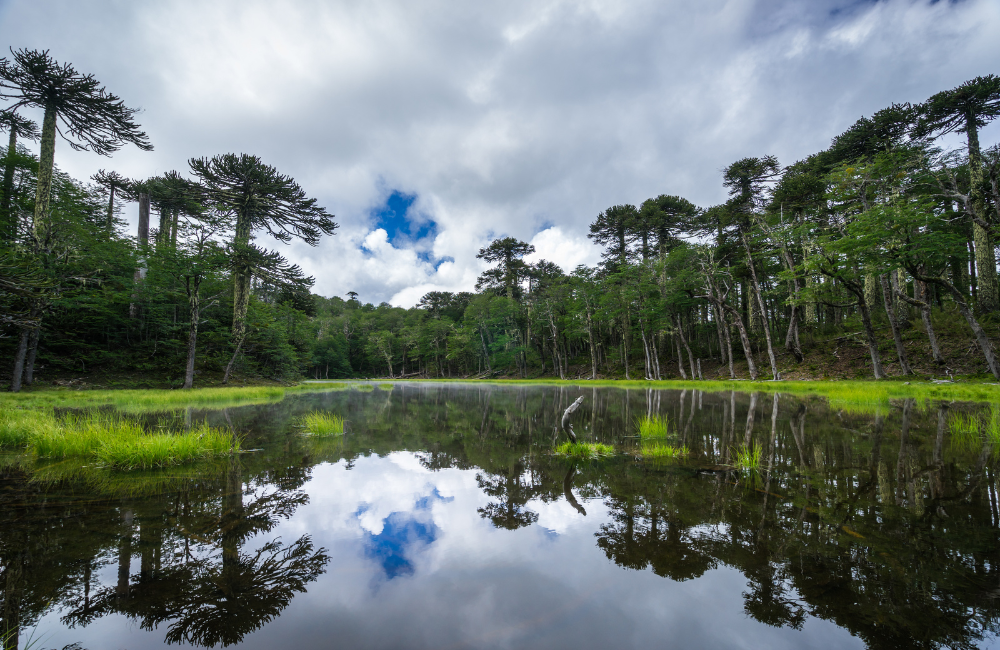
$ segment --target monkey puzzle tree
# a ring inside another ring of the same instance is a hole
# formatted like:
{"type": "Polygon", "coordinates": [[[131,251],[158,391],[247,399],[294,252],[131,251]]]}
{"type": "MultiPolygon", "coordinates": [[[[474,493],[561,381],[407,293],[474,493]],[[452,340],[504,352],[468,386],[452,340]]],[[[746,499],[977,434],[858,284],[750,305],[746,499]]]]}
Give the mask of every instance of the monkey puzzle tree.
{"type": "Polygon", "coordinates": [[[761,287],[753,259],[749,239],[755,217],[764,204],[768,185],[777,180],[781,169],[775,156],[765,156],[761,158],[750,157],[739,160],[728,167],[724,173],[724,186],[728,188],[731,199],[728,204],[736,219],[739,236],[747,256],[747,263],[755,297],[763,320],[763,327],[773,379],[779,379],[779,375],[768,322],[766,318],[767,310],[763,299],[761,287]]]}
{"type": "Polygon", "coordinates": [[[232,216],[235,221],[235,232],[232,247],[234,289],[232,338],[235,349],[223,381],[227,381],[246,336],[246,318],[254,269],[254,260],[259,256],[251,244],[255,231],[265,230],[274,238],[286,243],[295,237],[313,246],[317,244],[322,234],[332,235],[337,226],[332,216],[312,198],[307,198],[303,189],[290,177],[279,173],[275,168],[265,164],[256,156],[245,154],[226,154],[208,158],[193,158],[189,162],[192,171],[200,180],[199,192],[204,203],[218,211],[232,216]]]}
{"type": "Polygon", "coordinates": [[[956,88],[933,95],[920,108],[920,117],[914,133],[918,136],[956,132],[966,134],[968,149],[968,166],[970,177],[970,195],[969,207],[975,245],[976,267],[979,279],[977,299],[980,312],[991,312],[1000,308],[1000,289],[997,284],[996,259],[989,230],[991,225],[987,219],[983,172],[983,162],[979,139],[979,130],[1000,115],[1000,77],[991,74],[968,81],[956,88]]]}
{"type": "Polygon", "coordinates": [[[18,138],[34,141],[38,139],[38,132],[37,125],[32,121],[22,117],[12,110],[0,111],[0,130],[7,130],[9,134],[9,140],[4,168],[2,191],[0,202],[0,237],[7,242],[12,242],[16,236],[16,218],[12,210],[13,183],[15,170],[15,158],[18,138]]]}
{"type": "Polygon", "coordinates": [[[44,50],[12,49],[12,60],[0,59],[0,97],[14,102],[9,111],[28,106],[44,109],[33,230],[36,241],[45,240],[49,226],[49,207],[53,176],[56,133],[62,136],[74,150],[89,150],[107,157],[128,142],[145,151],[151,150],[152,146],[133,118],[138,111],[127,107],[119,97],[107,92],[93,76],[81,74],[70,64],[59,64],[44,50]]]}
{"type": "Polygon", "coordinates": [[[633,226],[637,219],[639,212],[634,205],[615,205],[602,212],[590,226],[588,237],[607,248],[602,256],[609,271],[622,271],[628,263],[629,245],[633,238],[633,226]]]}
{"type": "Polygon", "coordinates": [[[491,289],[497,292],[504,291],[511,300],[520,295],[520,284],[527,276],[529,272],[529,266],[521,259],[535,251],[534,246],[512,237],[504,237],[492,241],[489,246],[480,249],[477,258],[492,263],[498,263],[498,267],[485,271],[477,281],[476,290],[491,289]]]}
{"type": "Polygon", "coordinates": [[[122,198],[129,199],[133,197],[130,191],[133,184],[132,180],[122,176],[115,171],[107,172],[101,168],[97,173],[92,176],[92,180],[98,185],[108,191],[109,197],[107,213],[106,228],[109,233],[113,232],[114,224],[114,208],[116,195],[122,198]]]}

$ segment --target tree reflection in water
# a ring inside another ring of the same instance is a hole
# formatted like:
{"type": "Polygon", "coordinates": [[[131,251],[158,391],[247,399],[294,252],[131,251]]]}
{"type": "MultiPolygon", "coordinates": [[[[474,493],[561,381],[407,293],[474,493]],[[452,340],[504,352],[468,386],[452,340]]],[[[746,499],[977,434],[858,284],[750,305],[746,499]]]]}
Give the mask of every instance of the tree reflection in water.
{"type": "MultiPolygon", "coordinates": [[[[591,516],[598,546],[611,563],[678,581],[693,580],[724,566],[744,575],[743,612],[766,625],[801,628],[809,616],[831,621],[875,648],[924,647],[973,647],[997,631],[1000,608],[1000,506],[997,499],[997,451],[980,438],[960,439],[948,430],[954,412],[974,413],[984,407],[901,401],[866,412],[830,410],[823,400],[754,394],[590,389],[578,415],[580,438],[614,444],[619,453],[612,458],[574,463],[551,455],[552,435],[565,408],[580,395],[574,388],[405,385],[388,394],[344,391],[285,400],[281,403],[230,410],[232,425],[250,433],[247,446],[264,450],[170,478],[163,474],[83,487],[73,475],[43,479],[33,468],[13,463],[0,470],[0,586],[3,590],[3,630],[29,629],[49,607],[60,607],[67,625],[85,625],[106,614],[122,613],[149,631],[165,625],[167,642],[230,646],[275,618],[323,572],[329,557],[307,536],[288,542],[267,535],[308,500],[303,487],[317,463],[343,461],[345,471],[365,457],[409,450],[430,471],[452,468],[473,472],[487,503],[477,511],[503,534],[537,523],[542,504],[566,500],[573,518],[596,512],[589,504],[602,502],[607,515],[591,516]],[[666,415],[676,426],[676,440],[691,450],[683,462],[643,462],[634,432],[636,413],[666,415]],[[294,418],[317,407],[334,410],[351,421],[351,435],[322,440],[295,435],[294,418]],[[760,450],[761,465],[755,474],[733,470],[731,451],[744,445],[760,450]],[[93,575],[118,566],[110,585],[95,585],[93,575]]],[[[386,543],[421,538],[400,521],[398,534],[386,543]]],[[[222,414],[192,414],[225,424],[222,414]]]]}
{"type": "MultiPolygon", "coordinates": [[[[285,489],[274,489],[275,485],[249,485],[245,492],[240,459],[234,456],[226,464],[219,510],[184,508],[192,504],[185,499],[173,517],[186,541],[178,562],[161,562],[164,518],[152,512],[139,522],[139,549],[149,549],[149,562],[144,552],[139,573],[133,585],[128,585],[128,558],[124,558],[125,581],[96,595],[92,602],[63,616],[68,625],[85,624],[108,613],[120,613],[137,620],[142,629],[151,630],[167,623],[166,641],[213,647],[233,645],[278,616],[296,594],[306,591],[306,585],[321,575],[329,559],[324,549],[315,549],[310,536],[304,535],[287,546],[279,539],[271,539],[255,550],[241,549],[255,535],[270,531],[281,519],[292,515],[296,507],[308,501],[295,478],[283,481],[285,489]],[[194,539],[200,548],[193,553],[189,542],[194,539]]],[[[122,539],[131,540],[131,530],[122,539]]]]}

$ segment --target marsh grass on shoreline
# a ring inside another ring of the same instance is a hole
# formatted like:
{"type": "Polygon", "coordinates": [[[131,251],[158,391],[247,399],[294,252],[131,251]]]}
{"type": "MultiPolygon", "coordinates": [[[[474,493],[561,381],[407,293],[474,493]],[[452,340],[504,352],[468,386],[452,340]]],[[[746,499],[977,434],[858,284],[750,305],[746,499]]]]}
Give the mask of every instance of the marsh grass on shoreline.
{"type": "Polygon", "coordinates": [[[303,432],[307,435],[319,437],[341,435],[344,433],[344,421],[343,417],[331,413],[320,411],[313,411],[301,417],[299,421],[306,431],[303,432]]]}
{"type": "Polygon", "coordinates": [[[908,381],[884,380],[834,380],[780,381],[712,380],[697,381],[687,380],[574,380],[540,379],[479,380],[467,379],[406,379],[397,382],[428,383],[464,383],[471,384],[572,386],[581,389],[592,388],[690,390],[694,389],[709,392],[735,391],[745,393],[779,393],[797,396],[811,396],[842,399],[844,403],[857,402],[858,394],[867,391],[876,391],[887,399],[914,398],[921,401],[934,400],[977,402],[1000,402],[1000,384],[989,382],[980,383],[974,382],[934,383],[912,379],[908,381]]]}
{"type": "Polygon", "coordinates": [[[200,424],[183,431],[150,433],[145,431],[138,420],[119,414],[84,413],[58,418],[50,411],[6,410],[0,413],[0,446],[10,449],[20,449],[38,458],[49,459],[82,458],[90,460],[103,467],[122,470],[160,468],[238,452],[241,446],[238,438],[228,430],[211,428],[206,424],[200,424]]]}

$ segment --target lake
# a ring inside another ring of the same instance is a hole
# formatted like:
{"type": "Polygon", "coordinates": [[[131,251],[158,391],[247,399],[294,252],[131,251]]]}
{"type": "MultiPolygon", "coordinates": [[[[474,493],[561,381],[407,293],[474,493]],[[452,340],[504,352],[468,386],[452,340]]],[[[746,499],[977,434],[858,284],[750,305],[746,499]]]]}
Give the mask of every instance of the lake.
{"type": "Polygon", "coordinates": [[[995,647],[1000,609],[1000,511],[998,507],[998,449],[960,423],[999,416],[980,405],[902,400],[876,406],[762,393],[406,382],[291,395],[275,403],[210,410],[189,409],[142,416],[149,427],[207,422],[239,431],[245,452],[234,458],[160,471],[122,474],[7,455],[0,483],[0,546],[7,648],[157,648],[170,644],[259,648],[876,648],[995,647]],[[569,418],[580,440],[613,445],[610,456],[575,461],[552,453],[566,438],[559,425],[564,409],[581,395],[584,402],[569,418]],[[670,433],[662,443],[687,450],[683,458],[653,458],[637,432],[642,417],[666,416],[670,433]],[[305,436],[298,420],[313,410],[331,411],[347,420],[344,436],[305,436]],[[756,454],[756,466],[738,468],[737,456],[749,449],[756,454]]]}

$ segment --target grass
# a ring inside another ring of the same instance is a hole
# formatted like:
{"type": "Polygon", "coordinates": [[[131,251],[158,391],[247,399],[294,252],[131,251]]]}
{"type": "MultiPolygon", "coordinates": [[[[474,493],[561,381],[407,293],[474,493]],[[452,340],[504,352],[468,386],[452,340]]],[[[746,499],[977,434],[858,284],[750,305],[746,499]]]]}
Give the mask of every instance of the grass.
{"type": "Polygon", "coordinates": [[[761,451],[760,447],[748,448],[750,447],[740,447],[732,450],[733,465],[739,469],[754,472],[759,471],[761,464],[761,451]]]}
{"type": "Polygon", "coordinates": [[[689,455],[689,450],[686,446],[676,447],[671,445],[660,443],[643,444],[640,452],[642,457],[649,460],[664,460],[680,458],[689,455]]]}
{"type": "Polygon", "coordinates": [[[852,413],[861,414],[874,413],[889,407],[889,391],[883,386],[865,386],[849,385],[827,396],[828,404],[831,409],[852,413]]]}
{"type": "Polygon", "coordinates": [[[651,417],[645,416],[638,420],[638,434],[642,439],[651,438],[664,438],[670,435],[669,426],[669,420],[667,416],[655,415],[651,417]]]}
{"type": "Polygon", "coordinates": [[[314,411],[307,414],[300,419],[300,422],[305,429],[307,434],[314,436],[325,436],[342,435],[344,432],[344,421],[343,417],[330,413],[319,411],[314,411]]]}
{"type": "Polygon", "coordinates": [[[0,418],[0,445],[21,448],[39,458],[72,458],[89,459],[104,467],[122,470],[159,468],[223,455],[240,449],[239,440],[229,431],[211,428],[206,423],[186,431],[150,433],[146,432],[139,421],[124,415],[86,414],[57,419],[50,411],[5,411],[0,418]]]}
{"type": "Polygon", "coordinates": [[[939,400],[977,402],[1000,402],[1000,384],[972,380],[941,384],[901,377],[907,381],[888,380],[766,381],[734,380],[702,381],[665,380],[661,381],[629,380],[565,380],[551,379],[473,380],[439,379],[399,380],[417,382],[488,383],[502,385],[555,385],[583,387],[651,388],[658,389],[697,389],[709,392],[733,391],[746,392],[779,393],[804,396],[822,396],[835,399],[843,399],[845,403],[857,400],[859,393],[872,390],[883,391],[887,399],[915,398],[921,400],[939,400]]]}
{"type": "Polygon", "coordinates": [[[566,442],[555,447],[554,454],[575,459],[595,459],[604,456],[608,456],[614,454],[614,448],[610,445],[599,443],[578,443],[566,442]]]}

